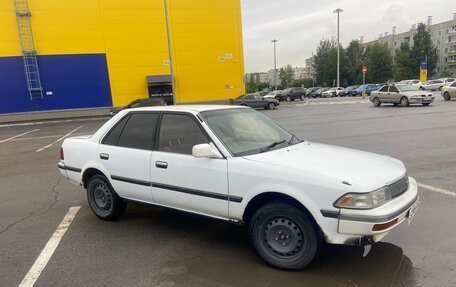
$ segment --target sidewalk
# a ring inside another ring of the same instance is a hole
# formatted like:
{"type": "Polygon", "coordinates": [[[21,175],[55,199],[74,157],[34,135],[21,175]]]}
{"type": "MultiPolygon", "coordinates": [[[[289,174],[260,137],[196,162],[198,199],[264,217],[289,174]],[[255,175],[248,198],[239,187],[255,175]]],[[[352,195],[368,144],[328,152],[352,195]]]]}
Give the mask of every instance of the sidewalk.
{"type": "Polygon", "coordinates": [[[44,120],[70,119],[73,118],[96,117],[107,117],[111,107],[105,107],[103,108],[96,108],[80,109],[64,110],[42,111],[35,112],[17,113],[4,114],[0,114],[0,124],[18,123],[25,122],[30,122],[44,120]]]}

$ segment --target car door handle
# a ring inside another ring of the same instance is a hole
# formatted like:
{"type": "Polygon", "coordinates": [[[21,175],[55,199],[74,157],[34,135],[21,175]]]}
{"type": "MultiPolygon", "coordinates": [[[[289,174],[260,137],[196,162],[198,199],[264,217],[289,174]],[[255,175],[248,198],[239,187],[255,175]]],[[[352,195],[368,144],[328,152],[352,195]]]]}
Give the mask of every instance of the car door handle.
{"type": "Polygon", "coordinates": [[[100,159],[104,160],[108,160],[109,158],[109,154],[104,153],[100,153],[99,155],[100,159]]]}
{"type": "Polygon", "coordinates": [[[168,165],[168,163],[166,162],[160,161],[156,161],[155,165],[157,168],[166,169],[167,169],[168,165]]]}

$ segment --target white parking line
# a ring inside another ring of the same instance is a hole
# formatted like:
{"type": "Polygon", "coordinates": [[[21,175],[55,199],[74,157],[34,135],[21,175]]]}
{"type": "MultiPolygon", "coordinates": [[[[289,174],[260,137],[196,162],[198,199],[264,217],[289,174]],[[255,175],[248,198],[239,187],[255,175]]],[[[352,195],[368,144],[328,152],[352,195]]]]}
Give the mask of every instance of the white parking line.
{"type": "Polygon", "coordinates": [[[43,150],[48,148],[62,140],[70,135],[74,132],[78,130],[84,126],[80,126],[75,129],[71,131],[65,135],[53,142],[52,143],[45,146],[37,150],[36,151],[36,152],[40,152],[43,151],[43,150]]]}
{"type": "Polygon", "coordinates": [[[46,266],[60,242],[80,208],[80,206],[75,207],[71,207],[42,251],[31,268],[26,275],[22,281],[19,285],[19,287],[32,287],[35,283],[46,266]]]}
{"type": "Polygon", "coordinates": [[[0,141],[0,143],[3,143],[14,139],[29,133],[35,132],[40,130],[41,129],[37,129],[33,130],[30,131],[26,132],[25,132],[21,134],[8,138],[0,141]]]}
{"type": "MultiPolygon", "coordinates": [[[[14,139],[11,141],[19,141],[34,140],[38,139],[55,138],[63,136],[61,134],[59,135],[50,135],[46,136],[30,137],[20,138],[14,139]]],[[[92,134],[96,132],[94,131],[91,132],[75,133],[72,134],[73,136],[82,135],[92,134]]]]}
{"type": "Polygon", "coordinates": [[[420,183],[418,183],[418,187],[419,187],[432,191],[436,192],[453,197],[456,197],[456,193],[439,188],[427,185],[420,183]]]}

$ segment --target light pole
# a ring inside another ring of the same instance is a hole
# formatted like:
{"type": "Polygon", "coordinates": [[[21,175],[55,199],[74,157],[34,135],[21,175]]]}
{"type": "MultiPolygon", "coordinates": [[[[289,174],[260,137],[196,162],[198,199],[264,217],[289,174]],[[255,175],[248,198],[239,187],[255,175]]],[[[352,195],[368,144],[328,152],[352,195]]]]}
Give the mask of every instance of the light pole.
{"type": "Polygon", "coordinates": [[[274,49],[274,80],[275,90],[277,90],[277,75],[276,58],[276,43],[279,41],[275,39],[274,38],[271,42],[273,43],[274,49]]]}
{"type": "Polygon", "coordinates": [[[334,11],[337,15],[337,87],[341,86],[340,85],[340,45],[340,39],[339,35],[340,27],[340,13],[344,12],[343,11],[343,10],[339,8],[334,11]]]}
{"type": "Polygon", "coordinates": [[[167,36],[168,44],[169,59],[170,69],[171,79],[172,91],[173,105],[176,105],[175,84],[174,74],[173,63],[172,52],[171,39],[169,26],[169,22],[168,7],[167,0],[164,0],[165,19],[166,25],[167,36]]]}

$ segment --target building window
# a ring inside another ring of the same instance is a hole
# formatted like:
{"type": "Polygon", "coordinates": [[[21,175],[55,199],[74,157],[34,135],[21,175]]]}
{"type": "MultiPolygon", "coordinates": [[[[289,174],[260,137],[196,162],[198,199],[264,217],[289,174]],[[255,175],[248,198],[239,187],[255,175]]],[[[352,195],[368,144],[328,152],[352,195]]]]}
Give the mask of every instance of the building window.
{"type": "Polygon", "coordinates": [[[438,31],[438,36],[441,36],[441,30],[438,31]]]}
{"type": "Polygon", "coordinates": [[[445,55],[448,51],[448,48],[445,48],[445,55]]]}

